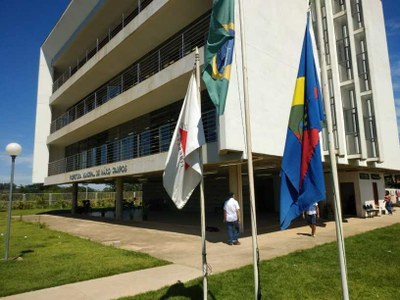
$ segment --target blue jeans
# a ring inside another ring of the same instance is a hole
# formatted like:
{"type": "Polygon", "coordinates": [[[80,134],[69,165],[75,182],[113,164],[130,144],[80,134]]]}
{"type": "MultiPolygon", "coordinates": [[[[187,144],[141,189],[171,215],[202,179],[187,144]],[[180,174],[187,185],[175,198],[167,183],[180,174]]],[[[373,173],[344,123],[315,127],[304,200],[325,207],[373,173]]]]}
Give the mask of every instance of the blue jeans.
{"type": "Polygon", "coordinates": [[[227,222],[228,230],[228,243],[232,243],[238,241],[239,237],[240,230],[239,227],[239,223],[236,221],[232,222],[227,222]]]}
{"type": "Polygon", "coordinates": [[[386,210],[390,213],[388,214],[392,214],[392,206],[390,201],[388,202],[386,202],[385,205],[386,210]]]}

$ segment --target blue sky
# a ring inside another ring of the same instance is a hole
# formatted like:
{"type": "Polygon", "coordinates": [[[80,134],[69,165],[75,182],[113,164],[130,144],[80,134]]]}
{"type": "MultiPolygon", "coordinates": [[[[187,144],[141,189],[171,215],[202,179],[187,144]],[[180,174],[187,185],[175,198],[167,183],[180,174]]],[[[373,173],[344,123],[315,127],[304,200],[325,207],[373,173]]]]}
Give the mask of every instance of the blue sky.
{"type": "MultiPolygon", "coordinates": [[[[10,159],[5,150],[6,145],[11,142],[21,143],[23,149],[21,156],[17,158],[15,180],[15,184],[31,184],[34,132],[36,108],[37,81],[39,58],[39,48],[68,5],[69,0],[0,0],[0,27],[1,31],[0,46],[0,146],[0,182],[8,182],[10,175],[10,159]]],[[[400,127],[400,2],[393,0],[383,1],[390,58],[394,92],[396,103],[397,119],[398,127],[400,127]]]]}

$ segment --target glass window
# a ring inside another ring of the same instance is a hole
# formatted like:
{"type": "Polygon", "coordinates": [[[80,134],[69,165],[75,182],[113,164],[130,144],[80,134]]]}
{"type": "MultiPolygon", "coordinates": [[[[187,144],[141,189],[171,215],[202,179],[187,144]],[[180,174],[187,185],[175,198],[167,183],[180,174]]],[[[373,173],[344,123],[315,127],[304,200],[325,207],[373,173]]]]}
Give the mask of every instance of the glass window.
{"type": "Polygon", "coordinates": [[[140,135],[140,147],[139,156],[151,155],[151,134],[149,130],[146,131],[142,132],[140,135]]]}

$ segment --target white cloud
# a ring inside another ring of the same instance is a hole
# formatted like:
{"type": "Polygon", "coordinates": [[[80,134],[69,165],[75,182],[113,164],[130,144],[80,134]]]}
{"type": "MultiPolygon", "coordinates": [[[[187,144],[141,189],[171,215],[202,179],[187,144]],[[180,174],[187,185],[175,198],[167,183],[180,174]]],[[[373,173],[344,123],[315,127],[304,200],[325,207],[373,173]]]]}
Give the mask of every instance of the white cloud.
{"type": "Polygon", "coordinates": [[[386,21],[386,23],[387,35],[390,36],[398,35],[399,34],[400,26],[400,20],[396,18],[396,19],[393,18],[386,21]]]}
{"type": "Polygon", "coordinates": [[[394,92],[400,92],[400,82],[398,81],[393,81],[393,88],[394,92]]]}
{"type": "Polygon", "coordinates": [[[394,84],[396,81],[397,85],[399,80],[400,80],[400,60],[398,59],[394,59],[392,62],[391,66],[391,70],[392,76],[394,79],[394,84]]]}
{"type": "MultiPolygon", "coordinates": [[[[23,156],[23,155],[16,158],[16,165],[19,165],[30,166],[32,169],[33,157],[32,155],[23,156]]],[[[0,163],[2,164],[6,164],[11,162],[11,159],[9,155],[5,154],[0,154],[0,163]]]]}
{"type": "Polygon", "coordinates": [[[31,155],[27,156],[22,156],[17,158],[16,160],[16,164],[20,164],[29,165],[31,169],[32,168],[33,158],[33,156],[31,155]]]}
{"type": "Polygon", "coordinates": [[[397,121],[397,125],[399,130],[399,143],[400,141],[400,98],[399,96],[395,98],[395,105],[397,121]]]}
{"type": "MultiPolygon", "coordinates": [[[[23,172],[25,173],[17,172],[17,170],[16,170],[14,178],[14,183],[17,185],[25,185],[32,184],[32,175],[29,173],[23,172]]],[[[0,182],[2,183],[6,183],[10,182],[10,174],[0,174],[0,182]]]]}
{"type": "Polygon", "coordinates": [[[399,125],[400,124],[399,120],[400,122],[400,97],[396,98],[395,97],[395,102],[396,114],[399,125]]]}
{"type": "Polygon", "coordinates": [[[32,175],[30,174],[16,174],[15,179],[16,180],[14,180],[17,185],[25,185],[32,184],[32,175]]]}
{"type": "MultiPolygon", "coordinates": [[[[16,158],[15,169],[15,175],[14,180],[15,184],[19,185],[23,184],[24,185],[32,183],[32,163],[33,159],[32,154],[27,155],[22,155],[16,158]]],[[[0,156],[0,182],[9,182],[11,173],[11,159],[8,154],[2,153],[0,156]]]]}

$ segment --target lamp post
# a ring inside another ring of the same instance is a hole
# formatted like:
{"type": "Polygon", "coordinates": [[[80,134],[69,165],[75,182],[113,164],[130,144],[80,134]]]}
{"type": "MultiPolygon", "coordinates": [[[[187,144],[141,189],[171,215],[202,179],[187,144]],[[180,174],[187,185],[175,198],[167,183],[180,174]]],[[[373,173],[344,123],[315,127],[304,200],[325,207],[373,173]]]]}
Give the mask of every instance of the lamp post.
{"type": "Polygon", "coordinates": [[[10,181],[9,200],[8,210],[7,229],[6,239],[5,250],[5,261],[9,260],[8,259],[9,242],[10,236],[11,211],[12,205],[12,198],[13,186],[14,178],[15,160],[17,156],[21,153],[22,149],[22,148],[19,144],[15,143],[11,143],[6,146],[6,152],[10,155],[12,160],[11,173],[10,181]]]}

